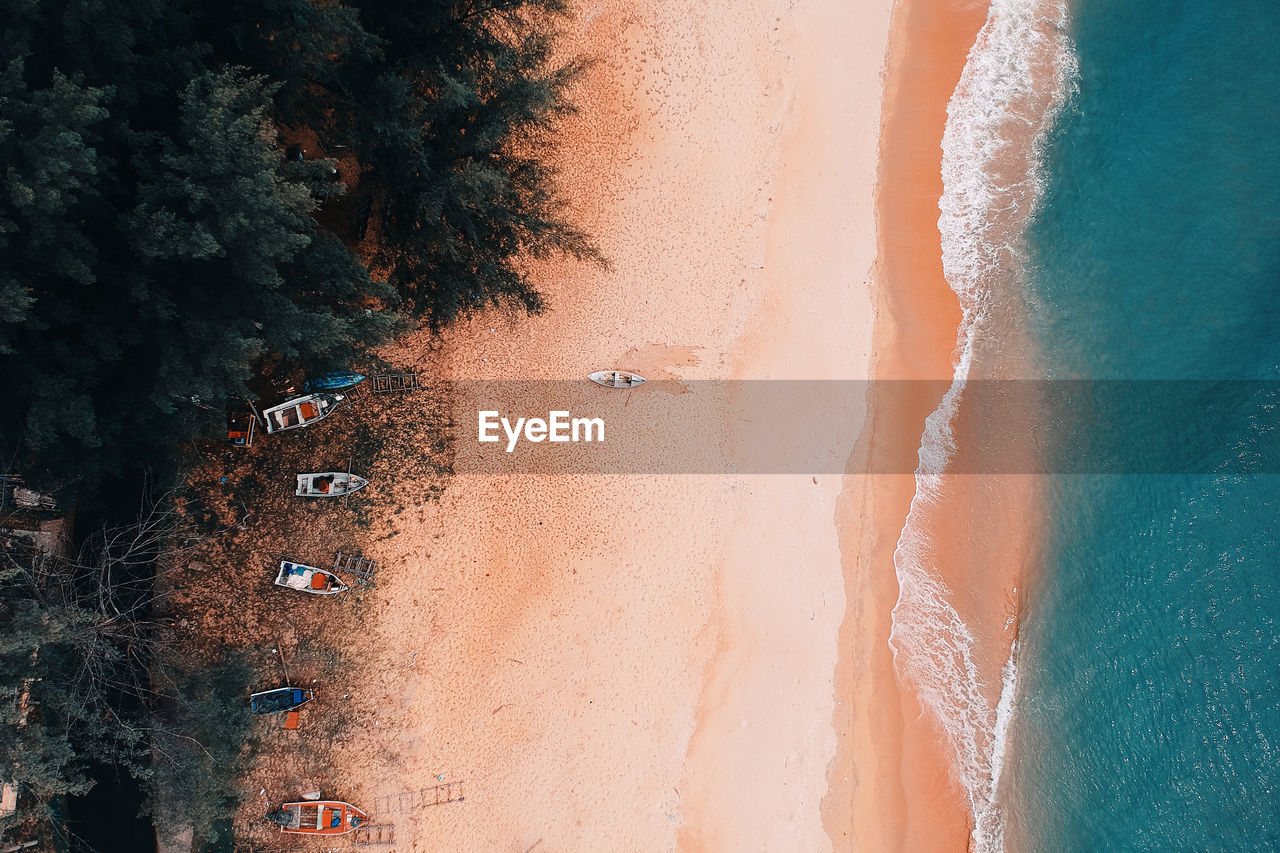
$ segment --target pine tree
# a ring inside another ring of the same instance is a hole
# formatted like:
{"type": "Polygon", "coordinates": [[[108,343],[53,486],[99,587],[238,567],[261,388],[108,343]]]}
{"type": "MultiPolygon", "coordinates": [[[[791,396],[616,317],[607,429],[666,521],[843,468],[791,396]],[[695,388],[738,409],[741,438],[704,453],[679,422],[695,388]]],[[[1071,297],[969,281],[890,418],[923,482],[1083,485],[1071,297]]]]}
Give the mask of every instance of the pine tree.
{"type": "Polygon", "coordinates": [[[543,161],[553,123],[573,110],[566,91],[582,70],[581,63],[553,64],[553,23],[565,10],[557,0],[530,3],[505,0],[478,0],[465,4],[424,2],[403,15],[397,4],[368,0],[361,5],[361,21],[380,38],[388,69],[374,76],[368,105],[354,114],[357,136],[379,187],[384,190],[376,265],[390,270],[389,279],[413,311],[438,329],[473,311],[492,306],[510,306],[537,313],[544,301],[524,271],[522,260],[559,253],[586,260],[602,260],[590,239],[566,220],[553,188],[554,173],[543,161]]]}

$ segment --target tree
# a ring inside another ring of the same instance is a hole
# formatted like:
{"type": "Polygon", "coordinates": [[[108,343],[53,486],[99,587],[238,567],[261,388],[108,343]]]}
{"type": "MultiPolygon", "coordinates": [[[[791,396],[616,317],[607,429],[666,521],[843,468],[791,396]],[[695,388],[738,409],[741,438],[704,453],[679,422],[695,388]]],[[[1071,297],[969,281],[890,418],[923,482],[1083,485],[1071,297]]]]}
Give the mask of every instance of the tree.
{"type": "Polygon", "coordinates": [[[565,9],[560,0],[474,0],[466,3],[428,2],[408,8],[381,0],[360,3],[361,23],[380,40],[382,62],[357,78],[365,97],[353,105],[332,92],[335,132],[353,137],[380,192],[378,239],[373,266],[388,269],[388,279],[413,313],[438,329],[471,312],[490,306],[512,306],[535,314],[545,307],[524,266],[528,258],[560,253],[584,260],[603,260],[587,235],[567,221],[554,190],[554,172],[544,161],[555,122],[573,111],[566,93],[585,66],[580,61],[557,65],[553,59],[554,25],[565,9]]]}
{"type": "Polygon", "coordinates": [[[264,6],[233,3],[223,6],[220,30],[235,34],[234,41],[222,40],[226,53],[281,82],[275,101],[284,122],[306,124],[331,142],[353,146],[364,168],[360,182],[373,199],[378,238],[369,262],[385,273],[408,309],[438,330],[471,311],[503,305],[537,313],[543,301],[522,267],[525,259],[561,252],[585,260],[601,260],[589,237],[566,220],[553,188],[555,174],[544,162],[554,123],[572,111],[567,90],[585,66],[577,61],[557,65],[553,58],[554,26],[566,10],[559,0],[478,0],[466,3],[431,1],[409,5],[373,0],[342,6],[299,0],[274,0],[264,6]]]}
{"type": "Polygon", "coordinates": [[[143,503],[135,519],[103,528],[89,538],[75,559],[60,559],[11,536],[0,537],[0,679],[0,778],[16,781],[41,804],[61,795],[85,793],[92,785],[85,770],[102,761],[123,768],[154,793],[180,783],[189,794],[199,790],[211,796],[208,815],[220,814],[215,805],[225,801],[242,766],[240,755],[248,722],[242,699],[251,674],[234,652],[220,660],[192,659],[164,623],[164,584],[157,581],[185,563],[207,537],[196,534],[169,496],[143,503]]]}
{"type": "Polygon", "coordinates": [[[341,191],[321,178],[324,163],[283,164],[275,146],[276,130],[267,113],[275,87],[237,68],[218,73],[208,72],[190,83],[180,97],[180,138],[162,140],[151,150],[143,148],[133,161],[139,177],[138,205],[125,217],[131,242],[150,274],[136,308],[145,325],[159,333],[149,342],[162,361],[150,402],[155,408],[171,412],[179,399],[193,395],[217,405],[236,392],[249,377],[249,365],[270,351],[313,364],[346,359],[363,343],[385,340],[395,328],[394,315],[381,311],[337,310],[334,303],[382,305],[395,299],[388,287],[370,280],[366,270],[330,236],[320,232],[311,216],[323,195],[341,191]]]}
{"type": "Polygon", "coordinates": [[[269,116],[273,86],[238,69],[203,73],[183,88],[170,133],[118,125],[110,131],[133,152],[125,165],[108,156],[102,125],[109,122],[109,90],[78,86],[56,73],[49,89],[33,91],[23,81],[21,62],[13,62],[2,81],[0,106],[8,120],[0,128],[0,150],[10,163],[0,217],[0,344],[0,368],[13,378],[19,406],[0,427],[10,454],[19,449],[34,468],[33,476],[89,477],[149,457],[191,432],[200,405],[215,407],[244,396],[253,361],[275,352],[318,367],[348,362],[360,348],[386,340],[400,325],[392,289],[369,278],[367,271],[333,236],[321,231],[312,215],[322,200],[343,190],[326,179],[323,163],[288,164],[275,149],[276,130],[269,116]]]}
{"type": "MultiPolygon", "coordinates": [[[[36,486],[64,480],[93,484],[102,474],[162,465],[205,415],[249,394],[247,382],[265,358],[282,358],[310,372],[348,365],[410,325],[406,314],[436,330],[490,305],[537,312],[545,306],[526,270],[528,259],[556,253],[600,261],[589,238],[565,219],[546,157],[555,123],[572,110],[567,91],[584,66],[555,60],[554,27],[565,11],[562,0],[428,0],[408,5],[388,0],[231,0],[197,3],[180,0],[15,0],[7,3],[0,44],[0,365],[10,392],[0,420],[0,452],[36,486]],[[341,146],[359,184],[358,210],[370,210],[370,238],[344,244],[334,211],[353,204],[329,160],[292,161],[279,143],[305,131],[331,151],[341,146]]],[[[108,758],[151,784],[197,786],[211,804],[237,769],[243,718],[227,701],[247,679],[236,660],[196,667],[185,664],[154,620],[151,563],[185,540],[164,511],[103,535],[80,559],[47,568],[14,551],[0,551],[0,692],[9,689],[17,705],[0,707],[0,774],[16,774],[40,798],[85,790],[85,758],[108,758]]]]}
{"type": "Polygon", "coordinates": [[[83,772],[82,756],[55,705],[46,710],[38,705],[46,683],[57,677],[63,646],[78,644],[84,637],[84,616],[73,609],[41,606],[37,601],[5,602],[3,614],[6,630],[0,638],[0,752],[5,758],[0,771],[4,779],[17,781],[24,793],[33,794],[37,802],[44,803],[55,797],[86,792],[92,786],[83,772]]]}
{"type": "Polygon", "coordinates": [[[154,759],[151,772],[149,805],[159,830],[190,826],[199,840],[214,836],[218,825],[234,813],[239,801],[237,783],[248,768],[249,756],[246,746],[251,727],[245,699],[253,673],[240,655],[232,651],[221,660],[192,662],[177,659],[166,662],[165,676],[174,686],[163,715],[163,724],[150,741],[154,759]]]}
{"type": "Polygon", "coordinates": [[[53,0],[14,6],[0,41],[0,153],[7,165],[0,215],[0,369],[16,379],[15,404],[0,419],[0,448],[35,480],[92,479],[144,460],[156,465],[177,440],[192,434],[199,410],[245,396],[245,381],[263,356],[283,357],[312,370],[343,364],[405,327],[400,308],[437,329],[488,305],[538,312],[544,304],[526,271],[526,260],[555,253],[600,260],[589,238],[565,219],[544,154],[555,122],[573,109],[566,94],[582,65],[554,61],[554,26],[564,10],[561,0],[432,0],[407,6],[382,0],[342,4],[295,0],[190,4],[171,0],[53,0]],[[356,159],[361,198],[376,224],[366,245],[346,245],[321,222],[345,190],[326,161],[287,162],[277,144],[282,126],[305,127],[330,148],[341,144],[356,159]]]}

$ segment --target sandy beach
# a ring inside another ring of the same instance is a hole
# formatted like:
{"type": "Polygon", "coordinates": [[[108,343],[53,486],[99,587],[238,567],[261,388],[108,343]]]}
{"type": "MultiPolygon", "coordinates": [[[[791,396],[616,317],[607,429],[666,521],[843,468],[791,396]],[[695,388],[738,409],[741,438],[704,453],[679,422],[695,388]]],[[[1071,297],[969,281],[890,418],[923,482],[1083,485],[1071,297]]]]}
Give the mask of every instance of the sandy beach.
{"type": "MultiPolygon", "coordinates": [[[[964,850],[968,819],[935,728],[898,684],[886,640],[895,593],[891,554],[909,496],[908,478],[777,476],[461,476],[455,477],[439,503],[410,508],[386,521],[374,554],[387,566],[367,639],[359,704],[366,735],[336,761],[346,772],[335,793],[364,800],[462,779],[466,801],[395,817],[398,850],[964,850]]],[[[873,374],[947,377],[956,317],[937,279],[916,291],[938,309],[917,313],[915,299],[875,284],[909,277],[876,258],[891,251],[935,271],[936,228],[922,223],[931,192],[927,156],[937,159],[946,81],[964,62],[960,33],[923,80],[897,80],[888,92],[909,106],[880,120],[885,68],[893,81],[922,50],[898,13],[888,60],[891,2],[716,5],[621,0],[582,6],[568,25],[566,49],[598,60],[578,87],[579,114],[563,128],[559,165],[573,217],[598,238],[610,268],[558,262],[536,268],[551,310],[536,318],[478,317],[437,344],[420,335],[388,356],[446,379],[575,379],[602,367],[626,367],[654,378],[861,379],[873,374]],[[914,218],[877,235],[876,178],[914,205],[914,218]],[[919,131],[926,133],[900,154],[907,173],[876,165],[885,148],[919,131]]],[[[833,441],[854,472],[868,451],[867,412],[859,405],[843,413],[833,441]]],[[[475,409],[459,399],[453,418],[465,431],[475,409]]],[[[976,31],[983,10],[965,8],[956,19],[976,31]]],[[[893,436],[912,454],[919,434],[893,436]]]]}

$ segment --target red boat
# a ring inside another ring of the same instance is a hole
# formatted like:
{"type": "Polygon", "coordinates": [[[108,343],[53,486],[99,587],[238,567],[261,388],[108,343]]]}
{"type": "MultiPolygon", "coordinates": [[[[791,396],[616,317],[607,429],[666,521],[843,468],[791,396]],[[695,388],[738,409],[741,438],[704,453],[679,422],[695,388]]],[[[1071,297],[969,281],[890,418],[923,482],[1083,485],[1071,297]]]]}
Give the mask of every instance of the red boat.
{"type": "Polygon", "coordinates": [[[282,804],[279,811],[269,814],[268,818],[280,824],[282,832],[328,836],[342,835],[353,831],[368,821],[367,814],[348,803],[337,801],[307,801],[282,804]]]}

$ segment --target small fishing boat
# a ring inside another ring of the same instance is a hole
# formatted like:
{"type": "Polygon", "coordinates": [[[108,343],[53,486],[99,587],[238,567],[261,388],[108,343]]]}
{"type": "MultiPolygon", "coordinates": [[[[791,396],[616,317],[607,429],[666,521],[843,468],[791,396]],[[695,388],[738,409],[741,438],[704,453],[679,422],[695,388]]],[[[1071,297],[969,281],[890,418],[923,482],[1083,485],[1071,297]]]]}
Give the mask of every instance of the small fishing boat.
{"type": "Polygon", "coordinates": [[[605,370],[589,374],[588,378],[596,383],[609,388],[622,389],[634,388],[646,382],[645,378],[635,373],[618,370],[605,370]]]}
{"type": "Polygon", "coordinates": [[[333,595],[349,589],[335,573],[326,570],[286,560],[282,560],[275,584],[281,586],[317,595],[333,595]]]}
{"type": "Polygon", "coordinates": [[[275,689],[254,693],[250,696],[251,714],[256,715],[267,715],[290,711],[298,708],[314,698],[314,690],[306,688],[283,687],[275,689]]]}
{"type": "Polygon", "coordinates": [[[291,399],[278,405],[264,410],[263,414],[268,434],[281,431],[305,427],[332,414],[339,402],[345,398],[341,395],[325,393],[314,393],[308,395],[291,399]]]}
{"type": "Polygon", "coordinates": [[[368,485],[369,481],[362,477],[345,472],[326,472],[324,473],[309,473],[297,475],[296,495],[306,497],[326,497],[345,496],[368,485]]]}
{"type": "Polygon", "coordinates": [[[366,377],[362,374],[350,371],[338,371],[327,373],[308,381],[304,385],[304,389],[311,392],[328,391],[337,391],[352,387],[363,381],[366,377]]]}
{"type": "Polygon", "coordinates": [[[341,801],[319,801],[283,803],[280,809],[267,815],[268,819],[280,825],[282,832],[328,836],[335,836],[350,833],[370,820],[366,813],[352,805],[341,801]]]}

